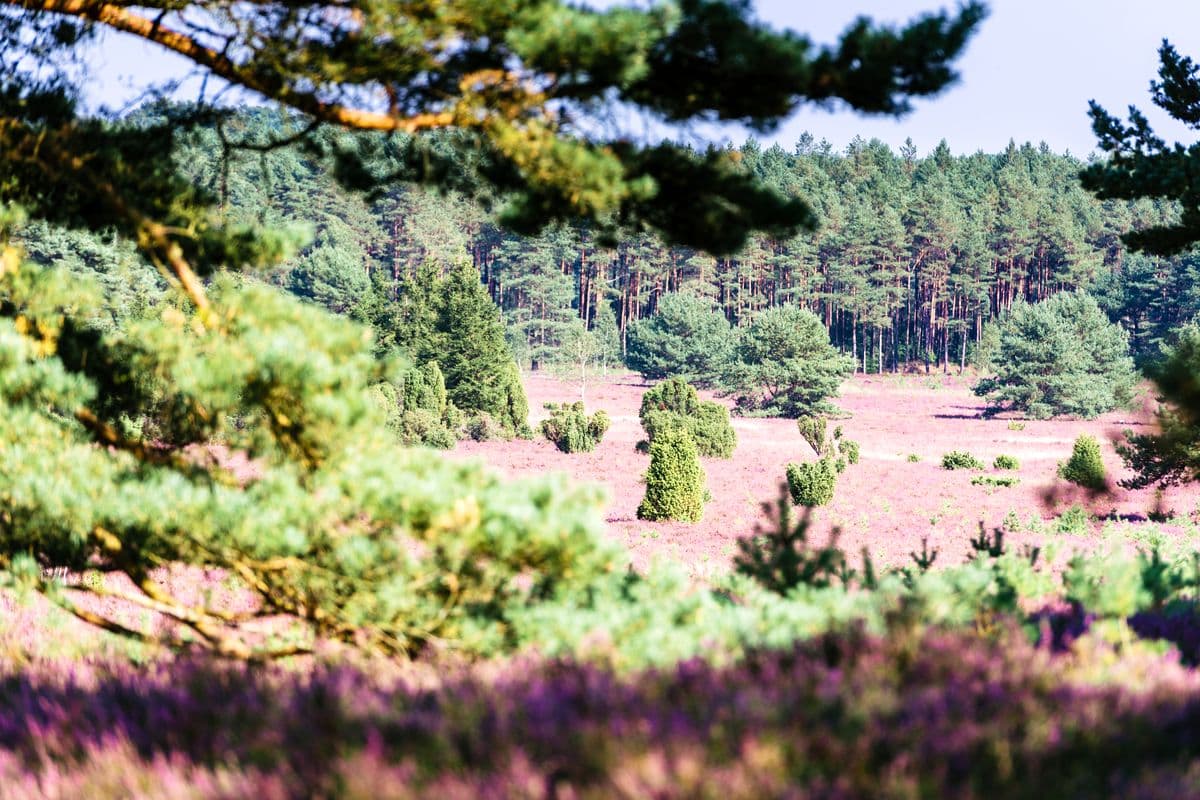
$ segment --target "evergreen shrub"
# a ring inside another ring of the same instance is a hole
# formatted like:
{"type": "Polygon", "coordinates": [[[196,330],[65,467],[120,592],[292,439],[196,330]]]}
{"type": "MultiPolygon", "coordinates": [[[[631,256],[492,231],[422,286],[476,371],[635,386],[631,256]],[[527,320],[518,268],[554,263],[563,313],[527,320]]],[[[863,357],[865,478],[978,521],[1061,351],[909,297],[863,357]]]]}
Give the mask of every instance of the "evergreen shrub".
{"type": "Polygon", "coordinates": [[[732,427],[728,408],[716,402],[700,400],[695,388],[680,378],[670,378],[644,393],[639,414],[647,438],[638,444],[639,451],[647,452],[659,432],[668,428],[684,429],[695,442],[699,456],[730,459],[736,447],[736,434],[732,427]]]}
{"type": "Polygon", "coordinates": [[[586,415],[583,403],[578,401],[570,404],[560,404],[548,403],[544,406],[550,413],[550,417],[542,421],[540,428],[543,435],[565,453],[591,452],[600,441],[611,423],[606,412],[599,410],[590,417],[586,415]]]}
{"type": "Polygon", "coordinates": [[[812,448],[818,457],[825,455],[827,422],[823,416],[809,415],[803,415],[796,420],[799,433],[812,448]]]}
{"type": "Polygon", "coordinates": [[[1000,470],[1018,470],[1020,467],[1019,461],[1014,457],[1004,454],[1000,454],[995,459],[993,463],[993,468],[1000,470]]]}
{"type": "Polygon", "coordinates": [[[789,492],[795,504],[810,507],[825,505],[832,501],[837,478],[836,466],[831,458],[826,457],[812,462],[798,463],[789,463],[786,468],[786,478],[789,492]]]}
{"type": "Polygon", "coordinates": [[[671,520],[698,522],[702,517],[705,492],[704,484],[705,476],[700,464],[695,442],[687,431],[678,427],[668,426],[656,435],[649,448],[651,461],[646,477],[646,495],[637,510],[637,518],[650,521],[671,520]]]}
{"type": "Polygon", "coordinates": [[[480,442],[499,440],[510,440],[512,436],[511,432],[504,426],[499,423],[487,412],[478,412],[467,417],[463,425],[463,429],[467,438],[480,442]]]}
{"type": "Polygon", "coordinates": [[[849,464],[855,464],[859,463],[860,457],[860,448],[858,442],[846,439],[841,439],[838,444],[838,451],[846,459],[849,464]]]}
{"type": "Polygon", "coordinates": [[[943,455],[941,464],[943,469],[950,470],[964,469],[975,470],[982,470],[986,468],[985,464],[977,458],[970,454],[964,451],[952,451],[943,455]]]}
{"type": "Polygon", "coordinates": [[[1085,434],[1075,440],[1071,457],[1067,461],[1059,466],[1058,473],[1061,478],[1082,487],[1096,491],[1104,489],[1107,485],[1107,474],[1101,455],[1099,442],[1093,437],[1085,434]]]}

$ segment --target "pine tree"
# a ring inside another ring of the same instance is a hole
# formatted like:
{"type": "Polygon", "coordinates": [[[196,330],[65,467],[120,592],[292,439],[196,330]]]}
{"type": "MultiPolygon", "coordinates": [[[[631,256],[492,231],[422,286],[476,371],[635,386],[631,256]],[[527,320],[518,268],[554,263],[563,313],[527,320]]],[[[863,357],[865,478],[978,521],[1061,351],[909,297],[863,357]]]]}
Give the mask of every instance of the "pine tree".
{"type": "Polygon", "coordinates": [[[1090,418],[1130,403],[1137,378],[1128,350],[1128,335],[1108,320],[1094,299],[1084,293],[1060,293],[1037,304],[1018,303],[1001,325],[999,350],[993,358],[997,375],[978,382],[975,393],[987,397],[993,412],[1005,409],[1020,410],[1038,419],[1067,414],[1090,418]]]}

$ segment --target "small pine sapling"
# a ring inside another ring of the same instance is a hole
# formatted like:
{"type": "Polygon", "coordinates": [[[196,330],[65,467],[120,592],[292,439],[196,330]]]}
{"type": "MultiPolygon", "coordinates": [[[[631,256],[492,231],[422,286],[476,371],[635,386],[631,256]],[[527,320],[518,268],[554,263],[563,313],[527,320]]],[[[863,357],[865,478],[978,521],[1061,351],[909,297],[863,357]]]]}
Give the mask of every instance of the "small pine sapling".
{"type": "Polygon", "coordinates": [[[1067,461],[1059,466],[1058,475],[1064,480],[1093,491],[1103,491],[1107,486],[1107,472],[1102,460],[1099,442],[1093,437],[1085,434],[1080,436],[1075,440],[1071,457],[1067,461]]]}

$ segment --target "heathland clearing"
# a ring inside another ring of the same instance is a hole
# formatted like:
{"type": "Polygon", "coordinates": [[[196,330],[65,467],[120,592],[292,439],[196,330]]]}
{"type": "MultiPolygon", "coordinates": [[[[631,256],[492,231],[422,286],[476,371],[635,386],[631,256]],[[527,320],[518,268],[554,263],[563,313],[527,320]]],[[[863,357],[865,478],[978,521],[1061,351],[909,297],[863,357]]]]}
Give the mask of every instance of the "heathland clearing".
{"type": "MultiPolygon", "coordinates": [[[[1179,538],[1188,535],[1200,495],[1196,488],[1173,488],[1158,496],[1154,490],[1130,491],[1117,487],[1108,495],[1089,497],[1057,478],[1057,465],[1069,457],[1074,439],[1085,432],[1101,440],[1107,469],[1115,481],[1127,474],[1111,443],[1125,428],[1146,432],[1150,417],[1146,409],[1110,413],[1093,420],[1030,420],[1008,415],[984,419],[984,403],[970,392],[970,381],[960,376],[854,376],[835,402],[846,416],[829,422],[861,445],[861,461],[840,476],[833,503],[812,513],[818,542],[838,527],[841,547],[854,554],[866,547],[879,565],[903,565],[925,537],[941,551],[939,566],[965,559],[981,522],[988,530],[1005,525],[1007,540],[1016,546],[1059,542],[1061,553],[1111,544],[1114,539],[1152,535],[1179,538]],[[990,466],[983,474],[1019,477],[1018,486],[971,485],[976,472],[941,468],[942,454],[964,449],[990,466]],[[1094,515],[1088,534],[1057,534],[1055,517],[1077,502],[1094,515]],[[1021,466],[1015,471],[996,471],[990,464],[1001,454],[1015,457],[1021,466]],[[1175,517],[1161,524],[1150,520],[1171,511],[1175,517]]],[[[635,512],[645,490],[640,480],[650,460],[634,448],[643,435],[638,416],[641,395],[649,386],[634,374],[621,374],[587,389],[588,408],[608,411],[613,426],[595,452],[567,455],[543,439],[460,443],[448,458],[478,458],[512,476],[560,470],[581,481],[603,483],[608,493],[607,532],[628,547],[632,562],[641,568],[658,555],[680,560],[699,573],[727,567],[738,541],[764,520],[763,503],[777,498],[787,462],[815,458],[790,418],[733,418],[739,442],[732,460],[702,459],[712,499],[700,524],[638,521],[635,512]]],[[[524,377],[534,421],[544,414],[542,404],[578,398],[578,385],[535,373],[524,377]]]]}

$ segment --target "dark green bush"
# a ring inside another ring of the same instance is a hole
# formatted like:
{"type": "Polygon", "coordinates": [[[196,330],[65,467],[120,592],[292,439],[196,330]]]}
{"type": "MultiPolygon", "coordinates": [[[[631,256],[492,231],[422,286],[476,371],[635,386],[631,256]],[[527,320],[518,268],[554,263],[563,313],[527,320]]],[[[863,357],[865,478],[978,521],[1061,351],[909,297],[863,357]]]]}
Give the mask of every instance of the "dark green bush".
{"type": "Polygon", "coordinates": [[[808,507],[826,505],[832,500],[837,478],[836,466],[830,458],[826,457],[813,462],[799,463],[789,463],[786,468],[786,476],[789,492],[794,503],[808,507]]]}
{"type": "Polygon", "coordinates": [[[977,458],[970,454],[964,451],[952,451],[943,455],[941,464],[943,469],[950,470],[964,469],[977,470],[982,470],[986,468],[985,464],[977,458]]]}
{"type": "Polygon", "coordinates": [[[559,450],[568,453],[592,451],[609,428],[610,422],[608,415],[602,410],[595,412],[590,418],[586,415],[583,403],[578,401],[570,404],[561,404],[547,403],[544,408],[552,413],[550,417],[541,423],[541,431],[544,436],[555,444],[559,450]]]}
{"type": "Polygon", "coordinates": [[[838,451],[843,456],[849,464],[855,464],[859,463],[860,457],[860,448],[858,442],[846,439],[841,439],[838,443],[838,451]]]}
{"type": "Polygon", "coordinates": [[[643,395],[640,412],[640,418],[647,438],[637,446],[640,451],[646,452],[660,431],[670,428],[678,428],[686,431],[694,439],[699,455],[706,457],[730,458],[736,447],[736,434],[732,428],[728,409],[719,403],[700,400],[694,387],[679,378],[671,378],[653,387],[643,395]]]}
{"type": "Polygon", "coordinates": [[[695,442],[687,431],[679,427],[669,426],[659,431],[650,445],[651,462],[646,475],[646,495],[637,510],[637,518],[645,520],[674,520],[698,522],[702,516],[705,493],[704,483],[705,477],[701,467],[695,442]]]}
{"type": "Polygon", "coordinates": [[[682,378],[674,377],[658,383],[643,394],[639,414],[643,418],[652,411],[667,411],[683,416],[694,416],[697,412],[700,399],[695,388],[682,378]]]}
{"type": "Polygon", "coordinates": [[[1068,461],[1059,466],[1058,473],[1061,478],[1082,487],[1096,491],[1107,488],[1107,474],[1101,455],[1099,442],[1093,437],[1085,434],[1080,436],[1075,440],[1072,454],[1068,461]]]}
{"type": "Polygon", "coordinates": [[[1000,453],[995,459],[993,463],[993,468],[1001,470],[1018,470],[1020,467],[1019,461],[1014,457],[1000,453]]]}
{"type": "Polygon", "coordinates": [[[436,361],[431,361],[410,371],[404,376],[403,387],[403,407],[405,411],[425,410],[441,418],[447,407],[447,394],[443,375],[436,361]]]}
{"type": "Polygon", "coordinates": [[[736,434],[731,425],[729,409],[720,403],[709,401],[701,401],[698,406],[696,416],[690,420],[692,432],[700,455],[706,457],[731,458],[737,444],[736,434]]]}

